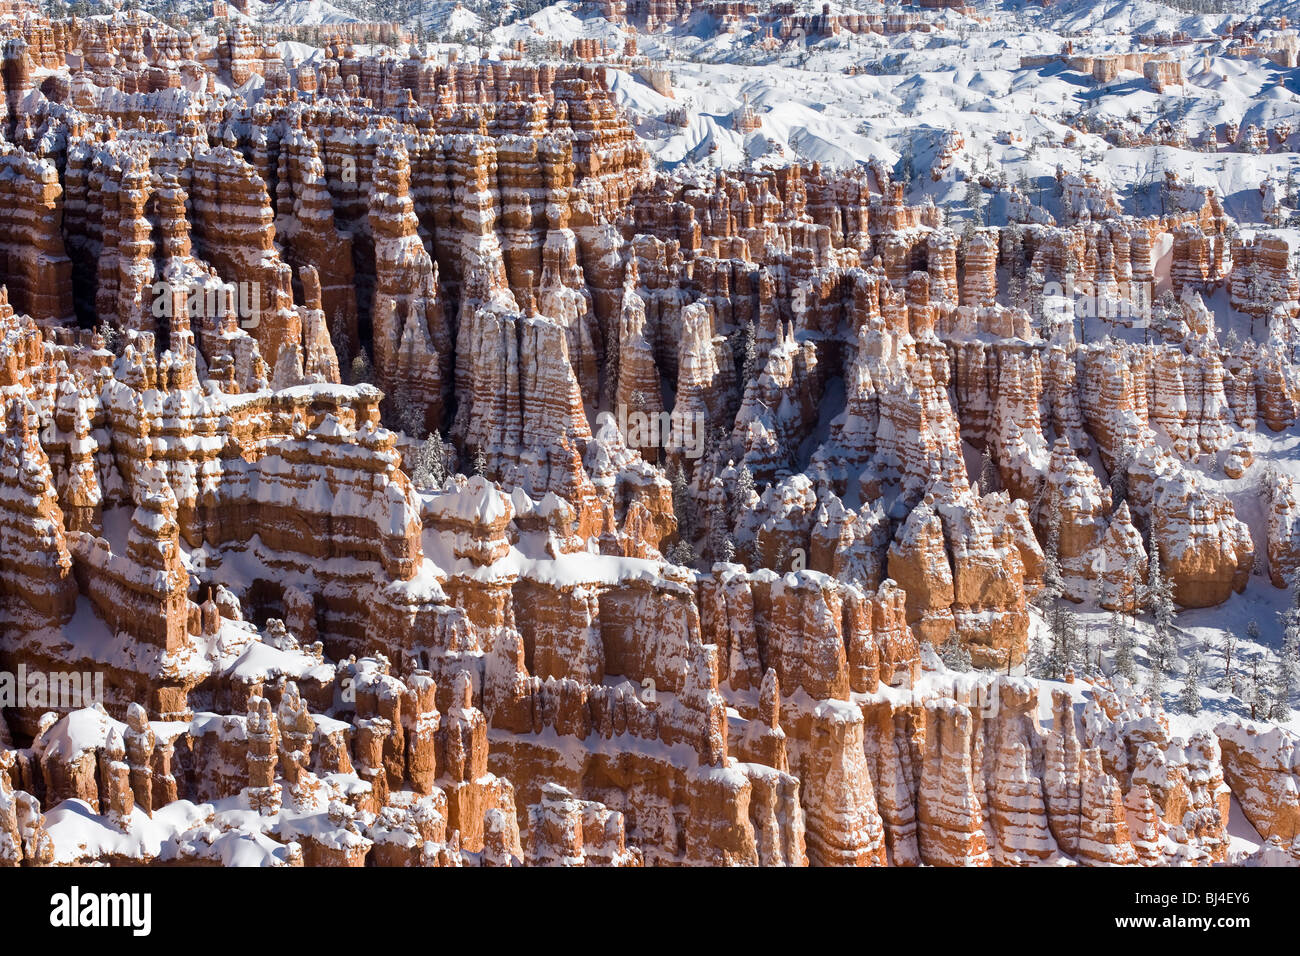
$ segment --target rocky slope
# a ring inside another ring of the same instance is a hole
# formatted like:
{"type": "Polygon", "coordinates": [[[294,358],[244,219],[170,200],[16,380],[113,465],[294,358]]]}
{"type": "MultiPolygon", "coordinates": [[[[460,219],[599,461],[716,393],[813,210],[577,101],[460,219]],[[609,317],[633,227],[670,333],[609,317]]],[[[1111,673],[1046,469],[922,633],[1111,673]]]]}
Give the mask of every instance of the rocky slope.
{"type": "MultiPolygon", "coordinates": [[[[932,203],[911,204],[884,164],[670,173],[653,166],[599,67],[436,57],[413,48],[360,54],[341,39],[301,62],[236,25],[213,36],[139,15],[49,22],[30,11],[5,20],[0,331],[0,667],[103,675],[104,697],[90,706],[43,699],[5,707],[0,761],[0,860],[14,864],[151,862],[280,865],[826,865],[1199,864],[1229,861],[1231,797],[1273,855],[1296,857],[1294,737],[1244,724],[1177,734],[1156,698],[1099,675],[1050,684],[1022,677],[1043,596],[1131,611],[1154,560],[1183,608],[1215,607],[1243,589],[1258,561],[1282,587],[1295,575],[1297,498],[1284,475],[1271,480],[1265,538],[1200,466],[1247,474],[1258,432],[1290,429],[1300,407],[1298,296],[1287,280],[1285,236],[1240,240],[1214,191],[1202,190],[1166,216],[1131,216],[1104,201],[1061,224],[1045,217],[959,231],[932,203]],[[1092,341],[1042,293],[1052,282],[1122,306],[1176,294],[1156,336],[1092,341]],[[1260,340],[1221,340],[1201,297],[1223,288],[1266,321],[1260,340]],[[961,651],[982,673],[949,672],[934,647],[961,651]]],[[[686,14],[650,5],[618,14],[647,21],[686,14]]]]}

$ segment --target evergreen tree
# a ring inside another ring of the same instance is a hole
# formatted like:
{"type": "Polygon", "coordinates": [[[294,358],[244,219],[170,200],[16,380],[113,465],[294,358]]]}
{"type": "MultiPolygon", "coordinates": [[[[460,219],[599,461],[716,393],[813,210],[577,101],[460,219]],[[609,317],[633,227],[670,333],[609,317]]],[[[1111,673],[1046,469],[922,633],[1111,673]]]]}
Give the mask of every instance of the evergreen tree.
{"type": "Polygon", "coordinates": [[[679,463],[676,470],[671,479],[673,508],[677,523],[679,539],[688,542],[694,540],[694,524],[692,512],[692,504],[687,479],[683,466],[679,463]]]}
{"type": "Polygon", "coordinates": [[[972,215],[972,224],[983,225],[985,216],[986,197],[980,184],[976,178],[973,176],[967,180],[964,197],[965,204],[970,208],[972,215]]]}
{"type": "Polygon", "coordinates": [[[772,569],[778,573],[784,575],[789,569],[789,552],[787,544],[782,540],[775,555],[772,569]]]}
{"type": "Polygon", "coordinates": [[[408,386],[403,383],[395,389],[391,405],[394,421],[398,429],[404,433],[414,438],[422,431],[425,431],[425,410],[422,404],[414,399],[408,386]]]}
{"type": "Polygon", "coordinates": [[[1226,354],[1234,356],[1238,355],[1241,350],[1241,339],[1235,329],[1229,329],[1223,340],[1223,349],[1226,354]]]}
{"type": "Polygon", "coordinates": [[[986,494],[995,490],[998,480],[998,473],[992,457],[991,444],[986,442],[981,458],[981,466],[979,480],[980,492],[986,494]]]}
{"type": "Polygon", "coordinates": [[[971,656],[968,650],[955,633],[937,649],[938,655],[948,669],[953,671],[966,672],[972,670],[973,666],[971,656]]]}
{"type": "Polygon", "coordinates": [[[1032,319],[1041,323],[1043,318],[1045,279],[1044,275],[1038,270],[1031,267],[1026,274],[1025,282],[1027,301],[1027,309],[1032,319]]]}
{"type": "Polygon", "coordinates": [[[1261,631],[1258,622],[1253,618],[1247,623],[1246,630],[1246,636],[1253,644],[1259,644],[1261,635],[1261,631]]]}
{"type": "MultiPolygon", "coordinates": [[[[1281,628],[1285,639],[1287,632],[1291,630],[1300,630],[1300,575],[1296,576],[1291,588],[1292,605],[1280,614],[1281,628]]],[[[1277,480],[1275,472],[1262,476],[1260,484],[1261,489],[1268,489],[1263,494],[1270,495],[1277,480]]]]}
{"type": "Polygon", "coordinates": [[[742,394],[747,386],[756,378],[759,373],[755,330],[752,320],[748,320],[742,330],[741,354],[742,358],[741,387],[742,394]]]}
{"type": "Polygon", "coordinates": [[[367,350],[362,346],[352,361],[351,368],[351,385],[373,384],[373,370],[367,350]]]}
{"type": "Polygon", "coordinates": [[[725,426],[719,424],[711,427],[707,431],[705,437],[703,458],[713,466],[711,471],[715,473],[721,470],[729,460],[728,455],[730,450],[728,432],[725,426]]]}
{"type": "Polygon", "coordinates": [[[1061,515],[1058,503],[1052,498],[1047,511],[1047,531],[1044,549],[1043,587],[1037,599],[1041,607],[1050,607],[1064,594],[1063,575],[1059,558],[1059,548],[1061,515]]]}
{"type": "Polygon", "coordinates": [[[709,558],[714,561],[729,560],[724,557],[730,537],[728,528],[729,524],[722,501],[715,501],[711,506],[709,512],[708,537],[709,558]]]}
{"type": "Polygon", "coordinates": [[[1137,675],[1134,651],[1136,642],[1133,628],[1122,614],[1112,612],[1108,633],[1111,637],[1115,651],[1113,662],[1114,673],[1125,678],[1130,684],[1135,683],[1137,675]]]}
{"type": "Polygon", "coordinates": [[[1250,708],[1250,716],[1252,720],[1262,719],[1271,711],[1271,703],[1269,695],[1261,669],[1261,654],[1257,652],[1251,656],[1247,680],[1245,702],[1250,708]]]}
{"type": "Polygon", "coordinates": [[[737,473],[733,498],[734,506],[737,510],[747,508],[752,494],[756,491],[754,477],[746,464],[742,463],[737,473]]]}
{"type": "Polygon", "coordinates": [[[1129,610],[1130,622],[1130,628],[1133,623],[1133,607],[1140,596],[1142,585],[1141,575],[1138,566],[1136,554],[1130,554],[1126,560],[1123,579],[1123,594],[1129,610]]]}
{"type": "Polygon", "coordinates": [[[1172,290],[1166,289],[1157,299],[1154,305],[1152,313],[1152,325],[1157,333],[1163,338],[1169,335],[1174,325],[1182,319],[1182,311],[1177,299],[1172,290]]]}
{"type": "Polygon", "coordinates": [[[1202,705],[1199,689],[1199,681],[1201,666],[1200,653],[1193,653],[1187,665],[1183,687],[1180,696],[1180,706],[1185,713],[1194,715],[1199,713],[1202,705]]]}
{"type": "Polygon", "coordinates": [[[1094,659],[1094,649],[1091,626],[1085,621],[1079,629],[1074,650],[1076,655],[1076,662],[1077,668],[1081,673],[1089,674],[1099,670],[1099,662],[1094,659]]]}
{"type": "Polygon", "coordinates": [[[1115,461],[1110,474],[1109,482],[1112,495],[1112,512],[1113,514],[1128,497],[1128,469],[1131,462],[1131,455],[1127,450],[1115,461]]]}
{"type": "Polygon", "coordinates": [[[1072,296],[1072,290],[1079,268],[1077,256],[1072,245],[1066,244],[1064,250],[1062,269],[1066,294],[1072,296]]]}
{"type": "Polygon", "coordinates": [[[1143,590],[1143,605],[1153,618],[1154,632],[1149,650],[1152,668],[1164,674],[1169,667],[1173,653],[1173,624],[1174,608],[1172,594],[1172,582],[1163,575],[1158,544],[1153,539],[1151,544],[1147,585],[1143,590]]]}
{"type": "Polygon", "coordinates": [[[1009,277],[1007,289],[1007,299],[1010,306],[1018,308],[1025,308],[1025,282],[1018,271],[1012,271],[1009,277]]]}
{"type": "MultiPolygon", "coordinates": [[[[1236,643],[1236,636],[1230,633],[1224,637],[1220,647],[1221,655],[1224,660],[1224,672],[1217,689],[1234,695],[1237,691],[1232,671],[1233,659],[1236,643]]],[[[1247,631],[1249,635],[1251,626],[1254,625],[1258,634],[1258,626],[1252,621],[1247,626],[1247,631]]]]}
{"type": "Polygon", "coordinates": [[[680,539],[671,546],[665,557],[671,563],[688,567],[693,566],[696,560],[694,550],[689,542],[680,539]]]}
{"type": "Polygon", "coordinates": [[[438,489],[442,487],[446,477],[445,450],[439,437],[434,433],[429,433],[419,449],[411,478],[418,489],[438,489]]]}
{"type": "Polygon", "coordinates": [[[475,447],[474,454],[472,460],[472,469],[473,475],[487,477],[486,471],[487,467],[486,457],[483,447],[480,445],[475,447]]]}
{"type": "Polygon", "coordinates": [[[1041,635],[1036,631],[1030,642],[1026,663],[1026,672],[1028,676],[1041,678],[1047,676],[1046,669],[1046,655],[1041,635]]]}
{"type": "Polygon", "coordinates": [[[1077,659],[1079,650],[1077,625],[1072,611],[1056,603],[1049,611],[1048,618],[1050,640],[1044,665],[1046,676],[1053,679],[1060,679],[1077,659]]]}
{"type": "Polygon", "coordinates": [[[121,344],[121,335],[118,329],[106,322],[102,322],[98,329],[99,334],[103,337],[106,349],[115,355],[120,354],[121,344]]]}
{"type": "Polygon", "coordinates": [[[351,362],[351,357],[349,353],[349,339],[345,319],[342,310],[336,309],[333,315],[329,329],[330,335],[340,370],[348,368],[351,362]]]}
{"type": "Polygon", "coordinates": [[[1291,716],[1290,703],[1295,694],[1297,678],[1296,673],[1297,658],[1300,657],[1300,623],[1293,622],[1286,628],[1269,690],[1270,701],[1269,718],[1279,722],[1288,721],[1291,716]]]}
{"type": "Polygon", "coordinates": [[[1164,677],[1162,671],[1153,667],[1148,669],[1146,676],[1144,691],[1154,702],[1161,702],[1163,699],[1164,677]]]}

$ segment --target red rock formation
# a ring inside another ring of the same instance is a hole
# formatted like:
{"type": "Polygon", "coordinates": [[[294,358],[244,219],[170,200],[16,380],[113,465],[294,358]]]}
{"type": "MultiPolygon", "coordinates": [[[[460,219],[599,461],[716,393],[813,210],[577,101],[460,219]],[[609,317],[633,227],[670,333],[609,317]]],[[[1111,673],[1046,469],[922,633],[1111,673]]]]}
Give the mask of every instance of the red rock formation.
{"type": "Polygon", "coordinates": [[[1131,495],[1144,519],[1150,521],[1167,577],[1174,583],[1174,599],[1185,607],[1206,607],[1221,603],[1233,592],[1243,590],[1254,563],[1254,547],[1249,531],[1225,497],[1200,487],[1193,474],[1174,465],[1167,453],[1161,454],[1153,447],[1143,449],[1130,471],[1131,495]]]}
{"type": "Polygon", "coordinates": [[[1280,727],[1264,731],[1239,721],[1218,725],[1215,730],[1222,748],[1223,776],[1240,802],[1244,813],[1259,834],[1266,839],[1275,838],[1290,844],[1300,833],[1300,790],[1296,789],[1300,766],[1295,737],[1280,727]]]}
{"type": "MultiPolygon", "coordinates": [[[[1287,758],[1226,732],[1175,739],[1154,709],[1099,683],[1056,692],[1052,730],[1038,727],[1039,686],[1029,680],[939,671],[928,648],[955,640],[980,668],[1013,671],[1023,663],[1050,537],[1070,596],[1131,612],[1150,534],[1182,605],[1219,603],[1246,583],[1254,542],[1212,468],[1239,480],[1252,465],[1254,420],[1287,429],[1300,403],[1291,294],[1263,308],[1254,283],[1284,280],[1284,245],[1267,235],[1231,250],[1218,197],[1171,182],[1185,211],[1162,218],[1126,217],[1099,181],[1062,178],[1071,222],[952,232],[932,205],[910,206],[885,168],[653,172],[600,67],[434,60],[418,51],[357,53],[371,25],[340,27],[311,62],[287,61],[240,24],[212,40],[132,14],[74,23],[25,18],[5,56],[7,212],[1,214],[0,389],[1,661],[103,672],[103,707],[20,707],[0,739],[0,861],[212,864],[252,858],[270,865],[935,865],[1224,861],[1228,788],[1277,795],[1238,801],[1269,836],[1286,839],[1287,758]],[[1268,343],[1224,344],[1194,300],[1171,310],[1152,344],[1077,343],[1067,327],[1045,329],[1025,283],[1069,280],[1105,306],[1150,297],[1160,249],[1171,246],[1175,289],[1206,291],[1227,278],[1230,299],[1268,324],[1268,343]],[[136,855],[74,839],[86,812],[119,831],[147,825],[158,840],[136,855]],[[217,821],[214,800],[256,810],[257,821],[217,821]]],[[[1280,480],[1270,502],[1269,558],[1278,584],[1292,573],[1289,490],[1280,480]]],[[[818,34],[910,30],[915,14],[803,17],[818,34]]],[[[676,23],[694,8],[650,3],[621,10],[633,22],[676,23]]],[[[954,133],[940,144],[939,170],[964,147],[954,133]]],[[[727,24],[751,10],[726,3],[712,11],[727,24]]]]}
{"type": "Polygon", "coordinates": [[[393,419],[417,437],[441,426],[445,387],[451,368],[451,339],[437,290],[437,270],[417,234],[418,223],[409,194],[409,164],[405,149],[398,142],[381,147],[376,153],[369,216],[376,257],[376,295],[370,310],[377,384],[388,394],[393,419]]]}
{"type": "Polygon", "coordinates": [[[922,764],[918,805],[918,838],[921,860],[929,865],[954,866],[989,866],[991,862],[983,829],[983,815],[976,793],[970,750],[972,739],[972,719],[970,711],[952,701],[941,701],[927,707],[926,749],[922,764]]]}
{"type": "Polygon", "coordinates": [[[72,318],[71,262],[66,254],[60,229],[63,195],[55,165],[18,148],[7,145],[0,157],[4,167],[0,180],[0,233],[4,238],[0,245],[0,272],[9,291],[12,304],[17,310],[43,322],[61,323],[72,318]]]}
{"type": "Polygon", "coordinates": [[[1133,524],[1127,502],[1123,502],[1113,514],[1101,541],[1096,569],[1099,577],[1099,604],[1108,610],[1132,613],[1139,609],[1141,585],[1148,580],[1148,560],[1140,533],[1133,524]]]}

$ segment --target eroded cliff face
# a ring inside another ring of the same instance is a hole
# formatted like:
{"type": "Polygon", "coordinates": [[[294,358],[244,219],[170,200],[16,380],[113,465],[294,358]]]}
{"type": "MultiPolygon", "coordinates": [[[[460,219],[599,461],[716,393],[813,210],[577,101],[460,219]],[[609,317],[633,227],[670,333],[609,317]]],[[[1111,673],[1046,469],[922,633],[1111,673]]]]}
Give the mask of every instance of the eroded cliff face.
{"type": "Polygon", "coordinates": [[[883,168],[839,174],[798,167],[687,178],[654,172],[598,69],[436,61],[411,51],[362,56],[335,42],[312,64],[286,65],[242,27],[215,40],[137,16],[53,23],[14,55],[0,183],[0,555],[0,665],[103,675],[102,707],[27,701],[0,722],[0,861],[453,865],[1210,863],[1226,860],[1229,787],[1258,832],[1294,854],[1285,798],[1296,791],[1291,745],[1237,730],[1177,738],[1156,703],[1105,683],[1059,686],[1000,676],[1021,668],[1049,547],[1066,597],[1129,612],[1154,552],[1184,606],[1215,605],[1243,586],[1261,549],[1279,587],[1295,573],[1296,494],[1275,477],[1263,542],[1189,463],[1213,455],[1238,477],[1253,467],[1253,430],[1290,426],[1299,404],[1293,295],[1268,313],[1267,342],[1220,343],[1193,295],[1224,283],[1243,303],[1279,263],[1275,242],[1232,248],[1217,198],[1176,217],[951,231],[933,207],[908,206],[883,168]],[[1177,292],[1158,343],[1085,343],[1026,289],[1048,281],[1088,282],[1114,302],[1150,301],[1157,283],[1153,249],[1169,237],[1177,292]],[[98,854],[77,838],[86,814],[123,834],[166,809],[161,850],[122,840],[98,854]],[[982,676],[948,674],[924,643],[965,647],[982,676]],[[66,82],[34,85],[30,60],[66,82]]]}
{"type": "MultiPolygon", "coordinates": [[[[518,629],[503,627],[486,659],[467,655],[446,685],[418,665],[399,678],[383,655],[329,664],[274,620],[262,632],[229,614],[228,593],[205,605],[229,665],[220,709],[179,721],[150,722],[143,706],[129,704],[120,722],[97,706],[43,719],[31,747],[6,750],[0,758],[0,860],[25,865],[71,862],[229,863],[230,841],[249,840],[244,861],[268,865],[721,865],[1206,865],[1227,860],[1229,799],[1235,792],[1273,854],[1294,853],[1295,741],[1226,727],[1185,738],[1172,735],[1158,706],[1103,684],[1057,688],[1048,703],[1033,680],[915,670],[902,683],[818,700],[793,681],[784,688],[771,666],[757,687],[738,693],[723,679],[716,647],[697,644],[692,661],[681,660],[690,632],[655,649],[661,660],[620,663],[596,650],[590,662],[645,675],[668,663],[681,682],[647,697],[644,681],[530,675],[518,629]],[[147,850],[119,837],[98,851],[73,841],[88,818],[127,837],[149,817],[162,842],[147,850]],[[318,713],[332,704],[340,719],[318,713]]],[[[852,673],[869,687],[881,673],[859,660],[852,673]]]]}

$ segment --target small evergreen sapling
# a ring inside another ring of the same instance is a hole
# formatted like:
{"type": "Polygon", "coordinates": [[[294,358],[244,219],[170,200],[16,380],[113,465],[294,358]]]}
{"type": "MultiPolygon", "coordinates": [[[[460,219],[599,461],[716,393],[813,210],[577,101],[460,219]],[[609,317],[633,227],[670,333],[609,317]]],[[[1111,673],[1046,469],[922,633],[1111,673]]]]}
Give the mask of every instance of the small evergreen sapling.
{"type": "Polygon", "coordinates": [[[973,664],[969,651],[954,633],[948,640],[937,649],[938,655],[948,669],[953,671],[966,672],[972,670],[973,664]]]}
{"type": "Polygon", "coordinates": [[[1116,612],[1112,614],[1110,630],[1108,632],[1112,637],[1115,649],[1113,664],[1114,673],[1124,678],[1131,684],[1135,683],[1137,678],[1136,663],[1134,654],[1136,639],[1133,627],[1120,613],[1116,612]]]}
{"type": "MultiPolygon", "coordinates": [[[[1230,633],[1224,636],[1220,649],[1224,662],[1224,672],[1218,684],[1218,689],[1227,693],[1235,694],[1237,692],[1236,683],[1232,671],[1234,654],[1236,646],[1236,636],[1230,633]]],[[[1250,635],[1250,628],[1254,626],[1258,635],[1258,626],[1252,620],[1247,627],[1247,634],[1250,635]]]]}
{"type": "Polygon", "coordinates": [[[1297,679],[1296,671],[1297,659],[1300,655],[1300,623],[1293,623],[1285,629],[1283,640],[1273,672],[1269,693],[1270,699],[1269,718],[1278,722],[1284,722],[1290,719],[1291,715],[1290,703],[1295,694],[1297,679]]]}
{"type": "Polygon", "coordinates": [[[1252,720],[1262,719],[1267,715],[1271,708],[1270,698],[1261,669],[1261,654],[1257,652],[1251,655],[1249,667],[1244,701],[1250,709],[1250,716],[1252,720]]]}
{"type": "Polygon", "coordinates": [[[1183,686],[1180,695],[1180,706],[1185,713],[1192,715],[1198,714],[1202,706],[1202,702],[1199,692],[1199,682],[1201,666],[1201,658],[1199,653],[1193,653],[1187,665],[1183,686]]]}

